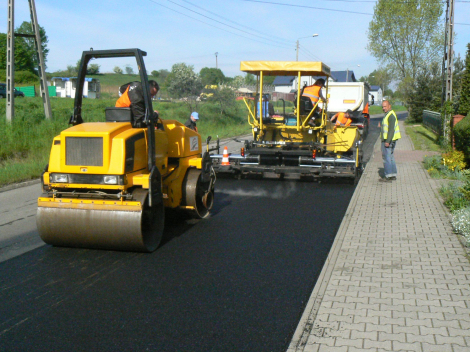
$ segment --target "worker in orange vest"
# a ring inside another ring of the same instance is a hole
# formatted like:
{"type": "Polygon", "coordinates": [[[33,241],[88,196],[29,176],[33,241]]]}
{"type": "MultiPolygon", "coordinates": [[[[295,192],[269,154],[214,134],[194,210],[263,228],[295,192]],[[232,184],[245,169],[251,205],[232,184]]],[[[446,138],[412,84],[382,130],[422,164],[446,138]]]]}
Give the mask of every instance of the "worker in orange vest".
{"type": "Polygon", "coordinates": [[[336,120],[336,126],[350,126],[352,122],[351,116],[352,112],[351,110],[347,110],[346,112],[339,112],[333,116],[330,120],[331,122],[335,122],[333,121],[336,120]]]}
{"type": "MultiPolygon", "coordinates": [[[[133,115],[135,123],[135,127],[142,127],[144,122],[145,114],[145,103],[142,86],[141,82],[136,81],[134,82],[126,83],[120,87],[120,91],[122,94],[116,102],[115,107],[130,107],[133,115]]],[[[152,98],[157,94],[159,90],[159,86],[157,82],[153,80],[149,81],[150,94],[152,98]]],[[[155,122],[158,118],[158,113],[156,110],[154,116],[155,122]]]]}
{"type": "Polygon", "coordinates": [[[303,97],[307,97],[311,100],[313,105],[315,105],[320,98],[323,102],[325,100],[323,96],[322,95],[321,89],[325,86],[325,80],[321,78],[322,79],[317,79],[313,85],[304,87],[302,94],[303,97]]]}
{"type": "MultiPolygon", "coordinates": [[[[321,78],[317,79],[313,85],[304,87],[302,91],[302,97],[306,97],[311,100],[313,107],[320,100],[325,102],[325,98],[323,97],[321,89],[325,86],[325,80],[321,78]]],[[[319,118],[321,115],[321,109],[317,107],[312,114],[312,118],[309,120],[308,124],[311,126],[315,126],[315,118],[319,118]]]]}

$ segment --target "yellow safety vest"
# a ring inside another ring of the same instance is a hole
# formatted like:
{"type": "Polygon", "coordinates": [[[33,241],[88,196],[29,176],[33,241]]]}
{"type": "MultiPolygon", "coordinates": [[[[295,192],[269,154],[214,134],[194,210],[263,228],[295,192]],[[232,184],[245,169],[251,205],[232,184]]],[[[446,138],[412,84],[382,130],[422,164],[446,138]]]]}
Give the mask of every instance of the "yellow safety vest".
{"type": "Polygon", "coordinates": [[[383,140],[387,140],[388,136],[389,116],[393,114],[394,117],[395,115],[395,120],[394,135],[392,139],[392,141],[394,141],[400,139],[401,137],[398,124],[398,119],[394,111],[390,110],[383,119],[382,122],[382,132],[383,140]]]}

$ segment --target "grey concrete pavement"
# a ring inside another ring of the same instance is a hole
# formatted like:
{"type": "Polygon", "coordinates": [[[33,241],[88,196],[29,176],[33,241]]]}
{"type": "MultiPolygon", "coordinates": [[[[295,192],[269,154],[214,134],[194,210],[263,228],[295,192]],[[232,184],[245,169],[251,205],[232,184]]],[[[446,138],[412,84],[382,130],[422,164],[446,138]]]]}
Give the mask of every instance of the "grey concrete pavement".
{"type": "Polygon", "coordinates": [[[391,183],[380,183],[378,171],[383,167],[379,141],[375,146],[375,152],[367,166],[353,197],[326,262],[289,347],[288,352],[335,351],[470,351],[470,265],[465,251],[451,227],[449,214],[438,197],[436,182],[429,177],[421,162],[425,153],[420,151],[414,151],[409,137],[402,132],[403,137],[398,143],[395,151],[399,178],[391,183]]]}
{"type": "Polygon", "coordinates": [[[20,184],[3,188],[0,193],[0,262],[4,261],[43,245],[45,244],[40,238],[37,232],[36,225],[37,200],[41,193],[41,184],[37,181],[26,184],[20,184]]]}

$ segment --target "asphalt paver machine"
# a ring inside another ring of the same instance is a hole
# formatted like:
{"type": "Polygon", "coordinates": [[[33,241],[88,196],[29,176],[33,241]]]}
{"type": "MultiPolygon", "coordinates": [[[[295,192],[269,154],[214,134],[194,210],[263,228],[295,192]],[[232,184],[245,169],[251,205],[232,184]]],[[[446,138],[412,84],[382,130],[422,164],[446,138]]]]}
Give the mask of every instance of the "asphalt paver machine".
{"type": "Polygon", "coordinates": [[[244,140],[239,154],[231,153],[228,157],[220,154],[212,155],[215,171],[219,173],[233,173],[238,175],[252,173],[275,173],[282,177],[287,174],[308,175],[315,177],[347,177],[358,181],[363,167],[362,158],[362,143],[357,126],[336,126],[328,120],[328,79],[330,75],[330,68],[322,62],[258,61],[241,61],[241,71],[257,75],[257,85],[256,99],[244,98],[248,113],[248,122],[252,129],[252,140],[244,140]],[[301,82],[303,77],[308,76],[326,79],[326,101],[313,103],[309,98],[303,97],[301,93],[296,95],[293,112],[287,114],[284,101],[282,113],[274,113],[269,107],[270,101],[264,101],[263,82],[264,76],[296,76],[297,92],[302,92],[301,82]]]}

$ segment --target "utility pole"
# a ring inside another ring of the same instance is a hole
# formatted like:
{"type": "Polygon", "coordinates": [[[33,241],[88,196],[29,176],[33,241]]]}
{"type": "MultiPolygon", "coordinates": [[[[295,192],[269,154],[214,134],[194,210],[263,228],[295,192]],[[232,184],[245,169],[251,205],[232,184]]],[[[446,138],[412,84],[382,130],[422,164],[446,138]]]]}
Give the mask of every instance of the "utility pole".
{"type": "MultiPolygon", "coordinates": [[[[454,15],[454,10],[455,0],[447,0],[446,21],[445,38],[445,42],[443,64],[443,68],[444,82],[442,104],[452,100],[453,59],[453,53],[454,15]]],[[[443,132],[445,141],[448,141],[449,137],[449,133],[448,129],[450,116],[448,115],[447,111],[444,111],[443,132]]]]}
{"type": "Polygon", "coordinates": [[[215,53],[216,61],[216,68],[218,68],[218,61],[217,60],[218,52],[215,53]]]}
{"type": "Polygon", "coordinates": [[[15,39],[14,34],[14,0],[8,0],[8,21],[7,44],[7,49],[6,84],[6,116],[7,122],[11,123],[14,117],[14,107],[13,103],[14,95],[14,47],[15,47],[14,43],[15,39]]]}
{"type": "Polygon", "coordinates": [[[299,40],[297,40],[296,43],[296,61],[298,61],[299,44],[299,40]]]}
{"type": "Polygon", "coordinates": [[[15,69],[14,64],[14,46],[15,36],[23,37],[34,38],[38,64],[38,71],[40,82],[40,91],[43,101],[44,109],[46,118],[51,118],[51,109],[45,70],[44,58],[42,50],[42,45],[40,35],[39,28],[34,0],[28,0],[29,2],[32,28],[34,34],[30,35],[26,34],[14,34],[14,0],[9,0],[8,15],[7,53],[7,68],[6,72],[7,84],[7,107],[6,111],[7,121],[10,122],[14,119],[14,73],[15,69]]]}

